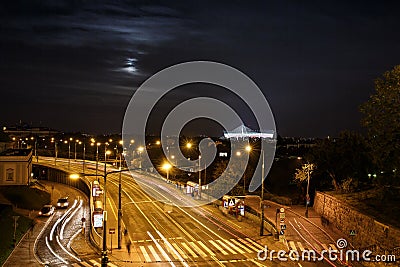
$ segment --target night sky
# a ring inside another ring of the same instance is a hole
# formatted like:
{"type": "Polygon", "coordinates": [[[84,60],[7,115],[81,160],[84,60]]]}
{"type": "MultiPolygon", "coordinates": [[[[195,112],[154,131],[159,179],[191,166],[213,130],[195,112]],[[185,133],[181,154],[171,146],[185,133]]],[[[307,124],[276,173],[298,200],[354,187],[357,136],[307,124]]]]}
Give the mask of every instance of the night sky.
{"type": "MultiPolygon", "coordinates": [[[[343,129],[360,130],[358,106],[373,92],[373,80],[400,62],[400,28],[399,3],[380,1],[355,1],[351,3],[334,1],[318,1],[300,4],[295,1],[90,1],[40,1],[36,0],[24,1],[7,0],[0,3],[0,83],[1,92],[0,125],[14,125],[20,121],[67,131],[81,131],[91,133],[120,133],[124,111],[135,89],[151,75],[168,66],[186,61],[207,60],[228,64],[242,71],[255,81],[267,97],[275,116],[278,133],[283,136],[320,136],[335,135],[343,129]]],[[[201,92],[201,86],[186,89],[188,95],[201,92]]],[[[171,99],[179,99],[180,94],[185,95],[185,88],[181,88],[171,99]]],[[[221,99],[230,98],[221,93],[221,99]]]]}

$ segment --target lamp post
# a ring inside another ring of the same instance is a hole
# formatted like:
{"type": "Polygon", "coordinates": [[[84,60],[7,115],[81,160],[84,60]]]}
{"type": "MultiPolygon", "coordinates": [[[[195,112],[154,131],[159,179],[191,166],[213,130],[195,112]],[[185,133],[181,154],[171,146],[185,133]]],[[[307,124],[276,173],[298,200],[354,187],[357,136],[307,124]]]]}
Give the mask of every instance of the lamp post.
{"type": "Polygon", "coordinates": [[[99,147],[101,143],[98,142],[96,145],[97,146],[96,149],[96,175],[98,175],[98,167],[99,155],[98,157],[99,151],[99,147]]]}
{"type": "Polygon", "coordinates": [[[260,236],[263,236],[264,228],[264,192],[264,156],[264,151],[265,150],[261,149],[262,157],[262,172],[261,177],[262,181],[261,198],[260,204],[261,210],[261,217],[260,232],[260,236]]]}
{"type": "Polygon", "coordinates": [[[77,154],[76,149],[77,143],[81,142],[79,140],[75,140],[74,151],[74,160],[76,163],[77,154]]]}
{"type": "Polygon", "coordinates": [[[74,139],[70,138],[69,141],[69,142],[66,140],[63,142],[66,143],[68,142],[68,169],[70,169],[70,153],[71,155],[70,150],[70,142],[74,139]]]}
{"type": "Polygon", "coordinates": [[[82,156],[83,162],[82,166],[83,170],[83,174],[85,171],[85,156],[86,150],[85,143],[83,140],[83,158],[82,156]]]}
{"type": "MultiPolygon", "coordinates": [[[[107,154],[108,156],[111,152],[107,150],[107,146],[110,144],[107,142],[106,141],[105,146],[104,150],[105,148],[104,156],[105,154],[104,171],[104,191],[106,191],[106,183],[107,169],[106,171],[107,167],[107,154]]],[[[104,208],[102,209],[106,210],[106,196],[104,193],[104,199],[103,206],[104,208]]]]}
{"type": "Polygon", "coordinates": [[[169,181],[169,170],[171,169],[172,165],[168,163],[166,163],[161,167],[166,171],[167,175],[167,184],[169,181]]]}
{"type": "Polygon", "coordinates": [[[202,182],[201,179],[201,155],[199,155],[199,182],[198,197],[200,201],[201,199],[201,187],[202,189],[201,182],[202,182]]]}
{"type": "Polygon", "coordinates": [[[139,169],[143,168],[142,167],[142,152],[144,151],[144,147],[143,146],[139,146],[137,150],[138,150],[139,156],[139,161],[140,159],[139,164],[139,169]]]}
{"type": "Polygon", "coordinates": [[[308,218],[308,208],[310,201],[309,192],[310,176],[310,168],[312,172],[313,166],[313,164],[308,163],[306,164],[307,172],[307,181],[306,198],[306,206],[305,217],[308,218]]]}
{"type": "MultiPolygon", "coordinates": [[[[121,229],[122,211],[122,200],[121,196],[122,192],[122,172],[120,172],[119,175],[119,183],[118,192],[119,196],[118,205],[118,228],[118,249],[121,249],[121,233],[122,229],[121,229]]],[[[123,169],[122,168],[122,164],[121,166],[122,160],[122,154],[121,152],[120,159],[120,166],[119,170],[123,169]]]]}
{"type": "Polygon", "coordinates": [[[53,137],[51,141],[52,142],[54,142],[55,150],[54,164],[56,167],[57,157],[58,155],[57,142],[53,137]]]}
{"type": "MultiPolygon", "coordinates": [[[[262,167],[261,174],[261,186],[260,205],[260,220],[261,218],[260,227],[260,236],[263,236],[264,230],[264,188],[264,178],[265,168],[264,164],[265,160],[264,150],[261,148],[260,152],[261,152],[262,167]]],[[[246,148],[245,148],[247,152],[251,152],[253,150],[251,146],[246,146],[246,148]]]]}
{"type": "MultiPolygon", "coordinates": [[[[107,267],[108,260],[107,249],[107,213],[104,206],[103,221],[103,228],[102,235],[103,243],[102,241],[101,266],[103,267],[107,267]]],[[[103,175],[99,174],[84,174],[86,173],[78,174],[71,174],[70,177],[71,179],[75,179],[88,176],[103,177],[104,181],[104,191],[103,189],[104,201],[106,198],[106,191],[107,193],[106,186],[107,176],[114,173],[120,173],[131,170],[129,169],[120,169],[122,170],[117,170],[108,172],[104,172],[104,174],[103,175]]],[[[121,200],[121,190],[119,190],[119,214],[122,209],[121,200]]],[[[119,231],[120,229],[122,213],[121,211],[121,216],[118,216],[118,220],[119,231]]],[[[121,236],[119,232],[118,241],[118,248],[120,248],[120,244],[121,236]]],[[[119,183],[119,188],[121,188],[121,176],[120,174],[119,183]]]]}

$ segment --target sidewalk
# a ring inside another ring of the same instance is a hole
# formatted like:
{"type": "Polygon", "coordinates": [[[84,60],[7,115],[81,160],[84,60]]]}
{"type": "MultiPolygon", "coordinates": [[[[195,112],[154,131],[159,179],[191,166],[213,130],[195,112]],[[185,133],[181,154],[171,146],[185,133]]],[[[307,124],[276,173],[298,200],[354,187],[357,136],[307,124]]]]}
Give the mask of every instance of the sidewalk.
{"type": "Polygon", "coordinates": [[[42,266],[35,258],[33,251],[34,249],[34,244],[37,237],[40,233],[45,223],[44,221],[38,221],[36,225],[35,225],[25,234],[12,252],[9,257],[3,265],[4,267],[9,266],[42,266]]]}

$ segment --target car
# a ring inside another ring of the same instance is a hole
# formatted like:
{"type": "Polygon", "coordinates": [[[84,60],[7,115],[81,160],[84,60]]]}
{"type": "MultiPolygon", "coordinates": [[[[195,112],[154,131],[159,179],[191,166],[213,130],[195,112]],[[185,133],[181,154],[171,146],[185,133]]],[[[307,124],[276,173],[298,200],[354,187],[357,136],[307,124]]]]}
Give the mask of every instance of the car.
{"type": "Polygon", "coordinates": [[[65,197],[58,199],[57,204],[57,208],[68,208],[69,204],[68,199],[68,197],[65,197]]]}
{"type": "Polygon", "coordinates": [[[56,209],[51,205],[44,205],[40,211],[39,212],[39,216],[45,216],[49,217],[50,216],[54,213],[54,209],[56,209]]]}

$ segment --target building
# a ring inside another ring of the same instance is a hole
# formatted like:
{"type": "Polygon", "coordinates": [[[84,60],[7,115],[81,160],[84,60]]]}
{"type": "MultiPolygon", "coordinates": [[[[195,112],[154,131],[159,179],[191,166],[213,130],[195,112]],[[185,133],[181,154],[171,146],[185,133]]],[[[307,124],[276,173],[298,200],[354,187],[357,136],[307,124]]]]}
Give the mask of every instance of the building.
{"type": "Polygon", "coordinates": [[[253,138],[274,139],[275,135],[275,133],[273,130],[269,130],[265,132],[257,132],[243,125],[242,125],[231,131],[228,131],[224,132],[224,137],[228,139],[236,139],[236,140],[240,139],[253,138]]]}
{"type": "Polygon", "coordinates": [[[29,185],[32,171],[32,149],[8,149],[0,153],[0,185],[29,185]]]}
{"type": "Polygon", "coordinates": [[[3,131],[11,137],[9,138],[13,138],[13,137],[17,139],[21,138],[25,138],[33,136],[40,137],[44,137],[53,136],[60,133],[58,131],[51,129],[47,127],[34,127],[26,125],[19,125],[17,126],[3,127],[3,131]]]}

